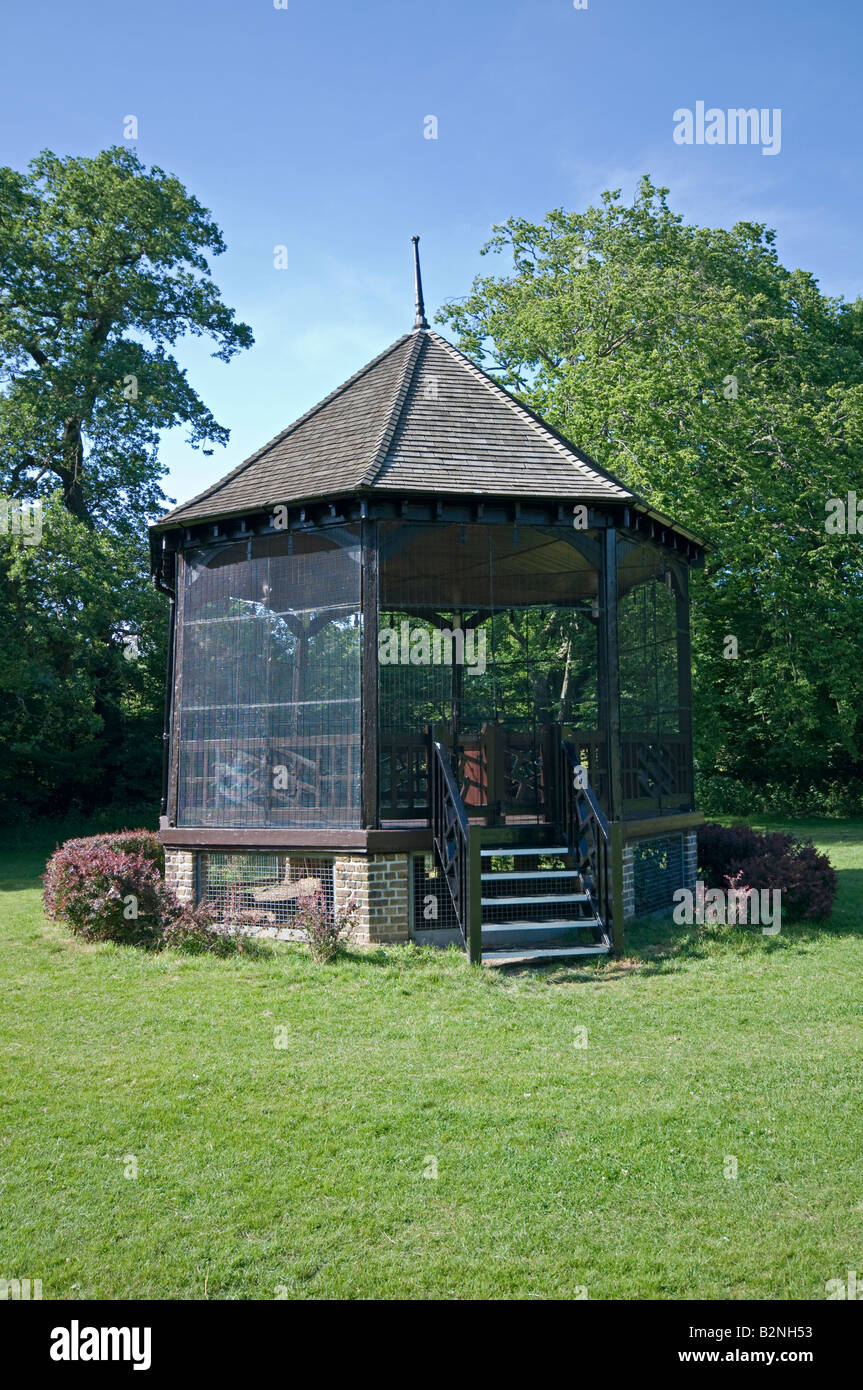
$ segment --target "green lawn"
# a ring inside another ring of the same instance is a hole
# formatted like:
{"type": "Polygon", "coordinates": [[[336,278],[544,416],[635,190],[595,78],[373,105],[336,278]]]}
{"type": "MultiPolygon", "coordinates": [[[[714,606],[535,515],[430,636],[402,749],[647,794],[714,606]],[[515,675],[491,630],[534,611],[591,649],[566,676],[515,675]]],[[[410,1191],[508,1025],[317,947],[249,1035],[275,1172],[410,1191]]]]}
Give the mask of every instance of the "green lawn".
{"type": "Polygon", "coordinates": [[[514,974],[472,970],[459,955],[393,947],[316,968],[298,946],[224,961],[80,944],[42,918],[37,878],[45,853],[23,849],[0,857],[0,981],[3,999],[0,1098],[0,1276],[42,1278],[44,1298],[569,1297],[585,1286],[590,1298],[823,1298],[825,1281],[863,1267],[863,1087],[863,822],[824,821],[804,827],[843,872],[836,912],[824,927],[783,925],[782,935],[647,925],[633,932],[626,960],[514,974]]]}

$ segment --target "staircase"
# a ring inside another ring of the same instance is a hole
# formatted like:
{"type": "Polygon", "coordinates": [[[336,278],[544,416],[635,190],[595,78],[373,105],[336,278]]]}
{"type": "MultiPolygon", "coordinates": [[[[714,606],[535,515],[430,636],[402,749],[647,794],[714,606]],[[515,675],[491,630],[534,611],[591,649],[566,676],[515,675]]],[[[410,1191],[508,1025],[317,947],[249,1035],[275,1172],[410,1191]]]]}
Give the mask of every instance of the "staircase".
{"type": "Polygon", "coordinates": [[[588,888],[565,843],[550,826],[521,827],[516,842],[508,838],[495,842],[492,831],[484,833],[481,851],[481,917],[482,961],[487,967],[539,963],[549,960],[608,954],[612,946],[588,888]]]}

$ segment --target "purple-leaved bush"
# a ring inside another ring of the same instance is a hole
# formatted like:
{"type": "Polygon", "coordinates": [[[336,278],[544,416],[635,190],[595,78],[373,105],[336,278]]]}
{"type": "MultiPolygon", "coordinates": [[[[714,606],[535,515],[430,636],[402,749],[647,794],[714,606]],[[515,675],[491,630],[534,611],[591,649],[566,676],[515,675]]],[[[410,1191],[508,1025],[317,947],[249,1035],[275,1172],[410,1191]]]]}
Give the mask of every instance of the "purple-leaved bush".
{"type": "Polygon", "coordinates": [[[722,887],[733,877],[755,890],[780,889],[783,915],[804,920],[820,920],[830,916],[837,887],[837,875],[826,855],[817,851],[811,842],[800,842],[791,834],[783,832],[760,833],[741,823],[726,827],[709,821],[698,828],[698,866],[707,887],[722,887]]]}
{"type": "Polygon", "coordinates": [[[159,943],[166,920],[175,908],[175,900],[163,881],[159,861],[161,850],[157,837],[149,832],[143,831],[70,840],[59,847],[49,859],[43,879],[43,900],[46,914],[53,919],[63,921],[75,934],[92,941],[112,940],[122,943],[153,946],[159,943]]]}

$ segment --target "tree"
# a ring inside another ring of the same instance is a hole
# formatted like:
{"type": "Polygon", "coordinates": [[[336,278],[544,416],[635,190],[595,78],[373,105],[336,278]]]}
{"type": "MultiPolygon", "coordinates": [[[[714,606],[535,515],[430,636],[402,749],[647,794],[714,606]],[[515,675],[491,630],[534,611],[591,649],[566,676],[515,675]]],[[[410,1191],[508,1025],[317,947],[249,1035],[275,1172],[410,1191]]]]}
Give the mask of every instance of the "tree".
{"type": "Polygon", "coordinates": [[[217,343],[216,357],[226,361],[253,341],[250,327],[236,321],[213,284],[205,252],[220,254],[226,247],[210,215],[178,180],[156,167],[147,172],[132,150],[113,147],[92,158],[61,158],[46,150],[32,161],[28,174],[0,168],[0,490],[15,496],[45,496],[60,484],[66,509],[88,526],[114,526],[156,514],[165,499],[157,482],[165,473],[158,460],[159,431],[186,422],[193,448],[208,440],[226,443],[229,433],[215,421],[169,350],[183,334],[210,335],[217,343]]]}
{"type": "Polygon", "coordinates": [[[780,265],[773,232],[760,223],[738,223],[729,230],[689,226],[667,206],[667,192],[644,178],[630,207],[613,190],[582,214],[555,209],[538,225],[515,216],[495,229],[482,254],[505,254],[512,262],[503,274],[477,277],[467,298],[445,304],[438,319],[456,327],[460,347],[658,508],[704,537],[709,547],[706,569],[693,583],[697,757],[703,772],[729,785],[782,783],[802,794],[811,782],[863,776],[863,678],[849,655],[856,645],[863,577],[859,536],[824,531],[828,499],[845,497],[860,478],[863,437],[863,306],[824,297],[811,274],[780,265]],[[738,658],[727,659],[726,635],[737,637],[738,658]]]}
{"type": "Polygon", "coordinates": [[[41,543],[30,546],[15,536],[0,536],[0,735],[4,749],[0,769],[0,819],[92,808],[107,802],[126,804],[150,801],[155,812],[158,795],[167,632],[164,598],[145,580],[138,537],[119,537],[86,526],[68,513],[59,493],[45,505],[41,543]]]}
{"type": "Polygon", "coordinates": [[[211,216],[177,179],[154,167],[148,171],[128,149],[112,148],[92,158],[64,158],[43,151],[24,173],[0,168],[0,493],[44,506],[41,544],[9,533],[0,534],[0,731],[6,754],[0,772],[0,813],[59,811],[116,799],[156,799],[160,758],[167,604],[149,585],[145,522],[159,515],[165,505],[158,448],[161,430],[185,423],[191,447],[228,440],[228,433],[198,397],[170,350],[185,333],[214,339],[216,357],[226,361],[253,341],[251,332],[222,301],[206,257],[224,251],[222,235],[211,216]]]}

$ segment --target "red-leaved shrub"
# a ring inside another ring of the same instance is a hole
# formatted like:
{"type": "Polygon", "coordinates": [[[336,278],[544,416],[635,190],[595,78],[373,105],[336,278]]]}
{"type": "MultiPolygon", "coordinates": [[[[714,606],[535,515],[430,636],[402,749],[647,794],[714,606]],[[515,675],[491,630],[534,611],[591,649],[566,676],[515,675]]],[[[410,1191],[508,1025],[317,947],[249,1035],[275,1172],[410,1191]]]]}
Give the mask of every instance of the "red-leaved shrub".
{"type": "Polygon", "coordinates": [[[837,887],[837,875],[825,854],[818,852],[810,842],[798,842],[792,834],[781,832],[760,833],[742,824],[726,827],[708,821],[698,828],[698,865],[707,887],[724,887],[729,877],[740,875],[739,881],[754,889],[779,889],[782,894],[782,910],[788,917],[809,920],[823,919],[830,916],[837,887]]]}
{"type": "Polygon", "coordinates": [[[97,836],[67,841],[49,859],[43,879],[43,903],[48,916],[66,923],[74,933],[92,941],[112,940],[122,943],[154,945],[160,940],[165,924],[177,910],[175,900],[163,881],[160,869],[161,848],[155,835],[144,830],[108,836],[97,836]]]}

